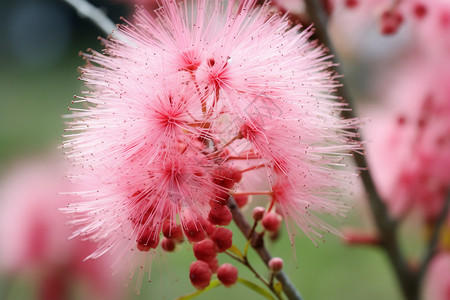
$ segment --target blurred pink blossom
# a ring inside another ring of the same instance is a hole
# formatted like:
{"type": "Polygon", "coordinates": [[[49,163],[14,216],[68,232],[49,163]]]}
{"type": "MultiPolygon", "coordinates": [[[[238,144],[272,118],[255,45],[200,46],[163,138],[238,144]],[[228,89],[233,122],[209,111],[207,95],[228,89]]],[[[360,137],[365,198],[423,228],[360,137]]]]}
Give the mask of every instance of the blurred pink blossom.
{"type": "Polygon", "coordinates": [[[446,252],[443,252],[436,255],[433,259],[428,270],[425,282],[424,293],[424,299],[429,300],[450,300],[450,253],[446,252]]]}
{"type": "Polygon", "coordinates": [[[95,249],[95,245],[91,242],[84,242],[79,238],[68,240],[71,230],[67,225],[67,218],[57,209],[69,200],[57,194],[64,185],[63,177],[64,169],[52,159],[44,160],[29,160],[21,162],[2,177],[0,188],[0,272],[14,278],[18,278],[31,276],[31,280],[37,282],[39,299],[68,299],[70,293],[77,282],[87,288],[88,294],[84,295],[85,299],[120,299],[121,290],[116,277],[114,279],[110,266],[111,262],[107,256],[99,260],[83,262],[87,255],[95,249]]]}
{"type": "Polygon", "coordinates": [[[423,1],[413,1],[410,10],[415,14],[413,20],[413,28],[414,32],[417,36],[417,46],[428,57],[443,60],[448,59],[450,52],[450,2],[446,0],[437,0],[423,1]]]}
{"type": "Polygon", "coordinates": [[[389,83],[391,88],[379,94],[386,95],[386,101],[370,123],[366,135],[371,140],[368,145],[368,155],[371,168],[383,198],[388,202],[394,214],[401,215],[413,208],[419,209],[427,221],[436,220],[442,208],[446,194],[450,186],[450,115],[450,70],[448,62],[415,56],[413,60],[405,62],[403,66],[399,68],[396,78],[389,83]]]}

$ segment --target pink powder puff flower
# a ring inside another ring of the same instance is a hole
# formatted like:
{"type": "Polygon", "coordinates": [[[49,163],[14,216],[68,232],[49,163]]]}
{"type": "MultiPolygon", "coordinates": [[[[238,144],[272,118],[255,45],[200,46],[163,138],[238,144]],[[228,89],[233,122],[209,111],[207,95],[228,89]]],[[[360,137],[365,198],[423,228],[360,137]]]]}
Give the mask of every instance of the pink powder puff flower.
{"type": "Polygon", "coordinates": [[[390,113],[383,112],[373,117],[373,121],[368,128],[367,135],[373,141],[369,144],[368,153],[369,162],[382,196],[388,202],[393,214],[397,216],[405,214],[411,209],[418,209],[426,221],[433,222],[437,219],[442,209],[447,191],[450,186],[450,156],[450,90],[450,73],[447,65],[432,59],[426,59],[415,56],[413,64],[402,67],[398,73],[397,83],[389,85],[394,88],[387,92],[387,99],[391,101],[384,109],[391,109],[390,113]]]}
{"type": "Polygon", "coordinates": [[[7,172],[3,174],[0,187],[0,272],[15,279],[24,279],[37,288],[36,294],[39,299],[59,299],[70,298],[74,286],[81,284],[85,291],[81,295],[86,299],[120,299],[122,294],[121,288],[117,277],[113,277],[110,257],[106,256],[96,261],[83,262],[84,258],[97,247],[93,243],[75,239],[69,240],[70,229],[67,225],[67,219],[58,209],[67,199],[57,194],[59,190],[63,185],[63,167],[53,159],[46,158],[40,161],[29,159],[20,163],[7,172]]]}
{"type": "Polygon", "coordinates": [[[109,251],[116,252],[118,261],[132,253],[140,253],[133,258],[132,266],[147,271],[149,266],[145,257],[154,255],[164,223],[180,225],[189,242],[199,242],[214,231],[206,219],[212,208],[226,204],[229,194],[251,193],[240,182],[260,174],[266,190],[255,192],[272,196],[277,183],[289,197],[278,196],[272,200],[283,214],[288,214],[304,230],[322,236],[320,232],[329,230],[310,215],[325,213],[339,214],[346,210],[333,203],[339,197],[338,184],[349,180],[348,173],[337,169],[345,166],[344,157],[359,146],[348,143],[352,136],[347,130],[356,126],[355,120],[341,120],[338,113],[345,107],[331,94],[336,88],[335,76],[327,70],[331,65],[322,47],[308,41],[312,34],[310,30],[299,32],[300,26],[291,27],[286,17],[274,14],[268,4],[256,8],[256,1],[230,2],[200,0],[181,4],[166,0],[153,18],[143,10],[138,10],[134,22],[119,27],[125,40],[104,40],[106,47],[103,53],[82,54],[89,64],[82,69],[82,78],[90,90],[73,102],[84,102],[83,108],[71,108],[73,120],[68,123],[66,139],[63,147],[76,169],[71,176],[73,181],[92,188],[75,192],[81,200],[66,209],[72,215],[74,224],[81,227],[74,233],[100,242],[100,247],[89,257],[96,258],[109,251]],[[302,206],[306,200],[311,205],[302,206]],[[329,202],[326,197],[335,198],[329,202]]]}
{"type": "Polygon", "coordinates": [[[126,57],[110,60],[108,66],[115,71],[105,70],[98,66],[92,66],[86,70],[82,69],[82,73],[85,77],[86,85],[98,91],[95,95],[89,92],[83,97],[76,97],[75,103],[80,102],[89,102],[97,105],[101,108],[102,118],[95,118],[97,110],[92,108],[80,109],[72,108],[75,117],[90,117],[85,119],[71,122],[65,132],[76,132],[86,129],[82,134],[67,135],[73,138],[64,144],[71,148],[65,155],[74,161],[84,161],[83,156],[91,156],[88,160],[91,165],[104,165],[118,168],[130,161],[139,161],[151,162],[165,148],[178,148],[192,140],[185,140],[185,130],[194,135],[200,135],[197,129],[189,124],[194,124],[199,116],[196,105],[197,93],[189,89],[185,85],[170,78],[166,79],[153,74],[144,74],[150,71],[150,66],[141,69],[129,64],[126,57]],[[108,79],[98,80],[99,72],[105,72],[110,75],[108,79]],[[126,89],[127,84],[131,85],[132,89],[126,89]],[[149,75],[158,77],[152,79],[149,75]]]}

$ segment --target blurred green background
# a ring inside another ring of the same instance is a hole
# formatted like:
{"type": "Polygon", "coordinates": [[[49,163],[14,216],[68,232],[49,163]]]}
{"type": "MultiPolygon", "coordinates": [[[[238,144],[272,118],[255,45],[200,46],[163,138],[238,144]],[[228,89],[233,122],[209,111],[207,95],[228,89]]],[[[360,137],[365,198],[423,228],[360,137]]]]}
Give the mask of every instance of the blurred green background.
{"type": "MultiPolygon", "coordinates": [[[[0,31],[2,38],[0,44],[0,172],[5,172],[10,165],[21,158],[54,149],[60,144],[64,125],[61,116],[66,113],[73,95],[79,93],[82,87],[78,79],[77,67],[83,64],[77,53],[88,48],[102,49],[96,37],[103,34],[87,20],[80,19],[72,9],[60,1],[42,0],[1,0],[0,5],[0,18],[3,22],[0,31]]],[[[272,254],[282,257],[285,262],[285,269],[306,300],[353,299],[400,299],[396,281],[383,253],[374,247],[348,247],[337,237],[330,235],[316,248],[310,240],[302,235],[298,236],[295,248],[291,247],[286,232],[282,232],[280,240],[275,243],[267,243],[272,254]]],[[[140,295],[133,295],[134,282],[129,282],[129,293],[131,299],[171,299],[194,291],[188,280],[188,267],[194,257],[187,244],[180,251],[158,257],[152,265],[151,283],[143,282],[140,295]]],[[[257,294],[243,286],[237,285],[232,288],[219,287],[202,295],[197,299],[260,299],[257,294]]],[[[25,280],[16,279],[2,284],[4,299],[33,299],[33,286],[25,280]]],[[[116,23],[120,15],[128,15],[131,9],[123,4],[104,1],[91,1],[96,5],[103,8],[116,23]]],[[[337,227],[353,225],[358,226],[362,223],[361,210],[355,208],[342,223],[335,223],[337,227]]],[[[267,273],[255,253],[251,252],[250,259],[263,274],[267,273]]],[[[240,268],[240,276],[256,281],[248,271],[240,268]]],[[[235,243],[242,246],[243,242],[235,229],[235,243]]],[[[228,257],[220,255],[220,262],[230,261],[228,257]]]]}

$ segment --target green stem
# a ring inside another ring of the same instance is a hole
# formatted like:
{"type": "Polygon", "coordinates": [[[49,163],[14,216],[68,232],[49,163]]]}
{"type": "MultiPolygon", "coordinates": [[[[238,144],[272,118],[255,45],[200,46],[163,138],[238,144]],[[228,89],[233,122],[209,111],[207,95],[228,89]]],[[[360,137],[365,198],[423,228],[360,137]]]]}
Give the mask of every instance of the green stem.
{"type": "Polygon", "coordinates": [[[273,286],[273,283],[272,285],[257,272],[249,262],[247,256],[243,256],[243,259],[240,258],[228,252],[225,252],[225,255],[226,254],[240,263],[247,267],[270,291],[272,291],[275,296],[280,300],[282,299],[276,292],[273,286]]]}
{"type": "MultiPolygon", "coordinates": [[[[228,207],[229,207],[233,217],[234,222],[247,239],[258,240],[258,235],[255,231],[250,237],[251,227],[245,217],[240,210],[232,196],[230,196],[228,203],[228,207]]],[[[299,292],[286,274],[282,271],[279,271],[275,276],[281,284],[283,291],[289,300],[303,300],[299,292]]],[[[267,267],[269,262],[272,257],[268,250],[265,247],[263,242],[259,243],[251,243],[252,247],[258,255],[264,262],[267,267]]]]}

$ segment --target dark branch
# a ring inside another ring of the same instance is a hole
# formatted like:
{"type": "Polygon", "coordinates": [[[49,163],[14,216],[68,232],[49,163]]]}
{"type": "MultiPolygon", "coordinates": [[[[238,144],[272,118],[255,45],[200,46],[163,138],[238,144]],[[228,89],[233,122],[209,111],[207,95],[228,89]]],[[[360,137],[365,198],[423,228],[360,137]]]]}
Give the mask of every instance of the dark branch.
{"type": "MultiPolygon", "coordinates": [[[[418,299],[418,284],[416,276],[408,266],[401,252],[397,237],[397,222],[390,217],[388,210],[378,193],[369,169],[365,156],[355,152],[355,160],[356,164],[361,171],[361,178],[368,196],[369,203],[381,240],[381,245],[386,252],[399,280],[404,295],[406,299],[411,300],[418,299]]],[[[316,35],[321,43],[334,55],[333,60],[335,64],[333,67],[336,74],[343,74],[340,65],[339,59],[327,33],[327,16],[322,6],[321,1],[315,0],[305,0],[309,16],[314,24],[316,29],[316,35]]],[[[342,112],[343,117],[350,119],[355,117],[356,106],[349,92],[345,83],[345,78],[339,78],[341,85],[337,91],[337,95],[349,104],[350,110],[346,110],[342,112]]],[[[362,142],[361,134],[357,134],[356,140],[362,142]]]]}
{"type": "Polygon", "coordinates": [[[443,226],[448,216],[450,208],[450,189],[447,193],[446,201],[445,202],[441,213],[439,217],[434,226],[434,229],[428,245],[427,250],[424,257],[419,269],[417,277],[418,283],[422,282],[423,278],[424,278],[429,265],[432,259],[437,252],[438,245],[440,233],[443,226]]]}

